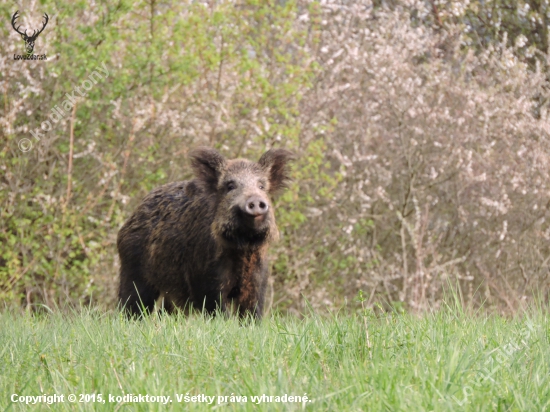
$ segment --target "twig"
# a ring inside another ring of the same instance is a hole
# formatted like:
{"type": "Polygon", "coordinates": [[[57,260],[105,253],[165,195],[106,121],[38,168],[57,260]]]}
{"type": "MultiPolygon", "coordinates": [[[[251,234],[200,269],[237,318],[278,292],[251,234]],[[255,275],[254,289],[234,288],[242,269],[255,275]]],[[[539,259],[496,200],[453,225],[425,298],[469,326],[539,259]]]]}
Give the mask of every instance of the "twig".
{"type": "Polygon", "coordinates": [[[434,15],[435,19],[437,23],[440,28],[443,27],[443,26],[438,10],[435,0],[431,0],[432,7],[432,11],[434,15]]]}
{"type": "Polygon", "coordinates": [[[112,358],[110,361],[112,369],[115,375],[116,379],[118,383],[119,388],[122,392],[124,394],[125,392],[119,378],[113,363],[112,358]]]}
{"type": "Polygon", "coordinates": [[[407,298],[407,285],[411,280],[408,275],[408,267],[406,247],[405,232],[405,226],[403,220],[401,222],[400,236],[401,235],[402,256],[403,262],[403,272],[404,270],[403,278],[402,297],[401,301],[405,302],[407,298]]]}
{"type": "Polygon", "coordinates": [[[74,149],[74,128],[76,112],[77,104],[75,103],[72,111],[70,123],[70,144],[69,155],[68,170],[67,172],[68,178],[66,196],[65,207],[65,211],[71,198],[72,180],[73,157],[74,149]]]}
{"type": "MultiPolygon", "coordinates": [[[[77,103],[75,103],[72,110],[70,122],[70,133],[69,137],[70,141],[69,161],[68,162],[67,177],[68,181],[67,184],[66,197],[62,209],[61,233],[63,233],[65,227],[66,217],[67,208],[71,197],[72,179],[73,154],[74,152],[74,127],[76,116],[77,103]]],[[[55,264],[56,265],[54,275],[54,279],[57,279],[59,273],[59,269],[61,254],[61,246],[59,246],[55,264]]]]}
{"type": "Polygon", "coordinates": [[[369,356],[372,360],[371,342],[370,344],[368,325],[367,316],[367,312],[365,308],[365,303],[364,305],[365,300],[361,289],[359,292],[359,297],[361,304],[363,312],[363,319],[365,327],[365,330],[367,345],[369,353],[369,356]]]}
{"type": "Polygon", "coordinates": [[[29,269],[33,266],[36,260],[35,256],[30,263],[22,270],[20,274],[16,274],[6,283],[7,287],[6,291],[7,290],[11,289],[20,278],[24,276],[29,269]]]}
{"type": "Polygon", "coordinates": [[[136,119],[134,118],[131,131],[128,142],[127,148],[124,154],[124,161],[116,191],[115,192],[108,212],[106,218],[106,222],[110,221],[115,205],[123,183],[124,177],[128,162],[131,152],[131,145],[135,138],[136,125],[137,123],[136,119]]]}

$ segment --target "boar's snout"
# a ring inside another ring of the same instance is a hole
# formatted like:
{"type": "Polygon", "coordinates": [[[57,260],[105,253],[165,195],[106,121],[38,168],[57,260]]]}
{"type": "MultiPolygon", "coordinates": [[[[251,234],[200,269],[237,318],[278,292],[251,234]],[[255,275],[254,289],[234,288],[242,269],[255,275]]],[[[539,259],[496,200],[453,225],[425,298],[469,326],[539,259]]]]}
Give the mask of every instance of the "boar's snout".
{"type": "Polygon", "coordinates": [[[267,201],[258,195],[255,195],[248,198],[245,203],[243,208],[241,208],[244,213],[252,217],[257,217],[264,216],[268,212],[269,206],[267,201]]]}

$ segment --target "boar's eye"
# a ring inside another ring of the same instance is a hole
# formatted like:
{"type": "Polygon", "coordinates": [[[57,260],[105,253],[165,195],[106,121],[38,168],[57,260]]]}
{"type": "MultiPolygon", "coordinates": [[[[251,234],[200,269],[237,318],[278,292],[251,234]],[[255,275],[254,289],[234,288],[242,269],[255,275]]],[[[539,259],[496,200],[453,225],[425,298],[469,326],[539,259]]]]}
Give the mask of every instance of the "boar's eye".
{"type": "Polygon", "coordinates": [[[264,190],[265,188],[265,187],[263,183],[260,183],[259,188],[260,190],[264,190]]]}
{"type": "Polygon", "coordinates": [[[232,181],[228,182],[227,181],[226,187],[228,191],[231,191],[235,189],[236,187],[235,183],[232,181]]]}

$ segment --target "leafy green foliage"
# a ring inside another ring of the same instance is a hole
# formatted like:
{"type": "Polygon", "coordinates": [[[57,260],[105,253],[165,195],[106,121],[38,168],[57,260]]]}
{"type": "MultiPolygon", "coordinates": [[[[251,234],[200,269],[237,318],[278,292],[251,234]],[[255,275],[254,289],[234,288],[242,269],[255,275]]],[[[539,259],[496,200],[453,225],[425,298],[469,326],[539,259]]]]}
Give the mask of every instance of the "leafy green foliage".
{"type": "MultiPolygon", "coordinates": [[[[244,2],[238,5],[227,2],[212,7],[194,2],[171,3],[163,1],[136,2],[64,3],[45,1],[40,7],[55,17],[37,46],[48,53],[54,64],[30,64],[6,73],[6,85],[1,98],[14,111],[2,132],[7,142],[0,157],[6,185],[0,193],[0,201],[3,205],[0,227],[0,299],[9,304],[28,306],[39,303],[64,305],[88,301],[94,292],[104,306],[113,303],[116,280],[115,241],[117,230],[146,191],[166,182],[189,177],[186,154],[192,147],[203,144],[216,146],[229,156],[258,156],[268,147],[275,144],[297,150],[301,124],[298,119],[300,98],[311,84],[316,68],[308,61],[303,31],[295,25],[297,6],[292,2],[244,2]],[[62,103],[77,87],[87,95],[77,100],[75,112],[68,114],[38,141],[32,138],[33,150],[22,154],[17,147],[18,141],[49,119],[53,107],[62,103]],[[94,71],[102,74],[101,67],[109,71],[87,91],[81,86],[94,71]],[[29,87],[28,78],[36,82],[36,87],[29,87]],[[15,107],[17,99],[23,99],[20,108],[15,107]]],[[[300,226],[306,220],[299,211],[281,217],[282,225],[300,226]]],[[[20,46],[14,35],[9,47],[20,46]]],[[[1,11],[6,15],[11,12],[6,4],[1,11]]],[[[289,196],[297,198],[297,185],[289,196]]]]}

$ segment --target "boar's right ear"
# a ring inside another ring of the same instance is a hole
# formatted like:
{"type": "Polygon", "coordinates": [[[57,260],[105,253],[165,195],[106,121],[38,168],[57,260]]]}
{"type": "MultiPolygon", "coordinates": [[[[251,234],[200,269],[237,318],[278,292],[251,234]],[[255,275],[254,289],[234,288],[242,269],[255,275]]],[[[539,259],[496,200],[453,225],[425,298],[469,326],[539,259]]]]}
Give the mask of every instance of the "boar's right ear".
{"type": "Polygon", "coordinates": [[[226,164],[226,160],[220,153],[213,149],[205,147],[201,147],[194,150],[190,153],[191,165],[195,175],[199,181],[209,191],[214,191],[216,190],[219,178],[226,164]]]}

